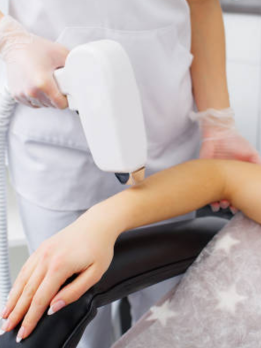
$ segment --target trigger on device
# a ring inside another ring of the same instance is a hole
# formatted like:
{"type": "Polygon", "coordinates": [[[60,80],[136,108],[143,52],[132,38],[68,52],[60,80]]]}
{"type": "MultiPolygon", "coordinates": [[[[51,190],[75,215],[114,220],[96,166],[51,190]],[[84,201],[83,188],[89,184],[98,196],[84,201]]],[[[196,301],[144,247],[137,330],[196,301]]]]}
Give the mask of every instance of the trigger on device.
{"type": "Polygon", "coordinates": [[[67,94],[67,98],[70,111],[71,110],[77,111],[75,110],[77,110],[77,106],[75,105],[73,97],[69,94],[67,94]]]}

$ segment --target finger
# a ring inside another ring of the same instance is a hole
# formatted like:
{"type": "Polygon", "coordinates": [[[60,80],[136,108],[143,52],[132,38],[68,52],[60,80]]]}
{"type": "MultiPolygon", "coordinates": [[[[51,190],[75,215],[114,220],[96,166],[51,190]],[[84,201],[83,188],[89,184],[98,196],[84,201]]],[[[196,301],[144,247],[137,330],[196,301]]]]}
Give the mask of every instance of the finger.
{"type": "Polygon", "coordinates": [[[256,164],[261,164],[261,158],[259,154],[257,152],[255,155],[254,153],[251,157],[249,161],[256,164]]]}
{"type": "Polygon", "coordinates": [[[30,107],[33,107],[31,103],[24,97],[20,96],[21,97],[16,97],[14,98],[17,102],[30,107]]]}
{"type": "Polygon", "coordinates": [[[234,216],[238,211],[238,209],[232,206],[230,206],[230,210],[234,216]]]}
{"type": "Polygon", "coordinates": [[[53,77],[52,78],[49,84],[47,90],[45,90],[46,95],[48,96],[53,107],[59,108],[60,109],[64,109],[68,107],[68,104],[67,97],[62,94],[59,89],[58,86],[53,77]]]}
{"type": "Polygon", "coordinates": [[[230,205],[230,203],[226,200],[221,200],[220,203],[220,207],[223,209],[227,209],[230,205]]]}
{"type": "Polygon", "coordinates": [[[35,108],[39,108],[44,107],[44,105],[41,101],[41,100],[36,97],[37,98],[35,98],[28,96],[27,95],[27,99],[30,104],[35,108]]]}
{"type": "Polygon", "coordinates": [[[201,149],[200,148],[199,158],[202,159],[212,159],[214,155],[215,151],[215,147],[214,142],[210,141],[207,141],[205,138],[202,142],[201,149]]]}
{"type": "Polygon", "coordinates": [[[27,312],[31,304],[32,300],[45,276],[47,270],[40,264],[35,270],[25,286],[21,295],[16,304],[14,308],[10,314],[6,323],[2,326],[2,331],[7,332],[5,331],[10,331],[17,326],[17,325],[23,318],[27,312]]]}
{"type": "Polygon", "coordinates": [[[65,269],[55,273],[56,272],[49,271],[39,287],[32,301],[29,309],[23,321],[20,329],[18,333],[17,340],[19,342],[23,339],[29,336],[33,331],[41,318],[50,304],[51,300],[57,293],[62,285],[69,277],[65,269]]]}
{"type": "Polygon", "coordinates": [[[91,266],[78,276],[74,281],[62,288],[52,301],[47,315],[51,315],[58,312],[62,308],[76,301],[87,291],[100,280],[102,274],[95,266],[91,266]]]}
{"type": "Polygon", "coordinates": [[[8,317],[15,307],[17,302],[21,295],[28,280],[31,276],[37,266],[37,263],[38,255],[35,253],[31,255],[22,268],[16,279],[12,288],[9,294],[9,296],[6,305],[1,314],[1,318],[5,319],[8,317]]]}
{"type": "Polygon", "coordinates": [[[48,96],[44,91],[40,90],[37,92],[37,96],[41,103],[46,107],[54,107],[51,102],[48,96]]]}
{"type": "Polygon", "coordinates": [[[215,202],[210,205],[212,210],[212,212],[218,212],[220,210],[220,206],[219,202],[215,202]]]}

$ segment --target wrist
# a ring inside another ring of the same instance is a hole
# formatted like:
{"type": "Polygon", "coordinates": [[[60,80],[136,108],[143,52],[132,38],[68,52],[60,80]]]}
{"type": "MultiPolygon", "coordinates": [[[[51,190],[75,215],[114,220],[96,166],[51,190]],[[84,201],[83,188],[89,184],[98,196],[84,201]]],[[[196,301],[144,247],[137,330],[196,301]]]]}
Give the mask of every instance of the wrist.
{"type": "Polygon", "coordinates": [[[231,133],[231,131],[236,131],[236,128],[234,116],[234,112],[232,108],[228,108],[223,110],[209,109],[205,110],[207,111],[199,112],[191,112],[190,117],[193,121],[198,121],[199,123],[203,138],[209,138],[213,136],[223,135],[228,132],[231,133]]]}
{"type": "Polygon", "coordinates": [[[127,229],[126,218],[125,210],[120,206],[118,204],[118,199],[117,195],[109,198],[91,207],[86,213],[93,219],[104,225],[106,229],[111,236],[115,238],[115,241],[119,236],[119,235],[127,229]]]}
{"type": "Polygon", "coordinates": [[[226,134],[230,134],[231,136],[231,131],[235,132],[236,131],[236,127],[235,122],[233,118],[223,119],[217,119],[213,118],[213,119],[209,118],[208,120],[203,120],[203,119],[199,121],[200,128],[201,130],[202,138],[208,138],[221,136],[222,137],[226,135],[226,134]]]}

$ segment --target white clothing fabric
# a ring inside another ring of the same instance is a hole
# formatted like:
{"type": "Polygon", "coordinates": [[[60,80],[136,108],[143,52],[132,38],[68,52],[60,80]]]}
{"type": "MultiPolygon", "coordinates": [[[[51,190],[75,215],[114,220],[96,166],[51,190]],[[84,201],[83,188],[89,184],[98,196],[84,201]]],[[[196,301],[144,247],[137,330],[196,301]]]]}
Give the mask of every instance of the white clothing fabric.
{"type": "MultiPolygon", "coordinates": [[[[30,202],[18,194],[18,204],[24,229],[28,242],[30,252],[32,252],[45,240],[71,223],[81,215],[85,211],[55,211],[40,207],[30,202]]],[[[109,348],[113,342],[113,329],[111,321],[111,306],[109,305],[99,309],[96,317],[86,329],[82,339],[77,348],[109,348]]],[[[128,297],[131,305],[131,310],[133,324],[156,302],[163,296],[174,286],[177,284],[182,276],[179,276],[133,294],[128,297]]]]}
{"type": "MultiPolygon", "coordinates": [[[[134,69],[141,96],[148,139],[148,158],[146,176],[150,174],[192,158],[196,157],[199,139],[198,126],[188,118],[193,106],[193,101],[189,68],[192,61],[190,50],[190,22],[189,9],[186,0],[153,0],[142,3],[138,0],[124,2],[120,0],[102,1],[80,0],[75,6],[75,1],[51,0],[10,0],[10,14],[20,21],[31,32],[60,42],[70,49],[79,44],[106,38],[120,42],[128,53],[134,69]]],[[[43,207],[58,210],[75,210],[86,209],[96,203],[125,188],[115,179],[114,174],[101,172],[93,162],[77,114],[69,110],[61,111],[54,109],[31,109],[23,105],[18,105],[11,126],[9,136],[9,160],[13,183],[17,191],[29,200],[43,207]]]]}

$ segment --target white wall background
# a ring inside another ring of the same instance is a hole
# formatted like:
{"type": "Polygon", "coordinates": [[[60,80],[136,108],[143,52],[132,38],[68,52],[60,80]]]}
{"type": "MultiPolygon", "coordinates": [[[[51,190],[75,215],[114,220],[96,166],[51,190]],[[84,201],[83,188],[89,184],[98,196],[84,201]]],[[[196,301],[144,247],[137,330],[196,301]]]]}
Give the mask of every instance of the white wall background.
{"type": "Polygon", "coordinates": [[[260,152],[261,148],[261,138],[260,140],[261,128],[260,124],[261,116],[261,16],[234,15],[230,14],[225,16],[225,22],[227,46],[227,58],[228,78],[231,100],[232,105],[236,112],[236,117],[237,125],[240,131],[253,145],[257,147],[260,152]]]}

